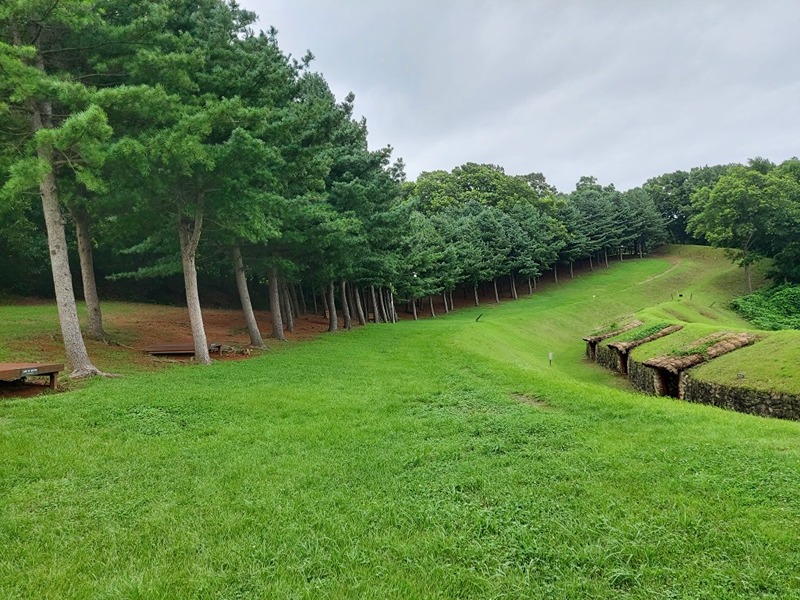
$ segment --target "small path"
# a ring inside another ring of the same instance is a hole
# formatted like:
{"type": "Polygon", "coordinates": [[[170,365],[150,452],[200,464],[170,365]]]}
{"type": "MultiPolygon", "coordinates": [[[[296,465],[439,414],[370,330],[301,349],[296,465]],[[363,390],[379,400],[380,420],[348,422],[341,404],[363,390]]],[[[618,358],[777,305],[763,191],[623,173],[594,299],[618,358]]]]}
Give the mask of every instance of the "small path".
{"type": "MultiPolygon", "coordinates": [[[[668,274],[678,268],[682,263],[681,259],[677,257],[674,257],[674,263],[669,269],[659,274],[650,277],[642,281],[637,283],[636,285],[641,285],[649,283],[668,274]]],[[[673,257],[669,257],[668,260],[673,258],[673,257]]]]}

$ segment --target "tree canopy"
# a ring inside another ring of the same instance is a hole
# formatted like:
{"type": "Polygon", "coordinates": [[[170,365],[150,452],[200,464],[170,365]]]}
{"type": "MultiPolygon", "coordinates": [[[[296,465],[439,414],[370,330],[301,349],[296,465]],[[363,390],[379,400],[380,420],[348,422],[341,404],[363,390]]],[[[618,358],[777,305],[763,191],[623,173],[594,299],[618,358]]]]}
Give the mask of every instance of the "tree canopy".
{"type": "Polygon", "coordinates": [[[705,238],[712,246],[725,248],[732,260],[744,267],[748,290],[752,292],[750,266],[758,259],[766,256],[776,258],[775,269],[780,276],[795,280],[797,263],[792,260],[797,255],[800,207],[800,168],[796,159],[787,161],[778,167],[763,159],[752,159],[747,166],[733,166],[711,186],[698,189],[692,196],[692,204],[696,213],[689,219],[689,231],[705,238]]]}

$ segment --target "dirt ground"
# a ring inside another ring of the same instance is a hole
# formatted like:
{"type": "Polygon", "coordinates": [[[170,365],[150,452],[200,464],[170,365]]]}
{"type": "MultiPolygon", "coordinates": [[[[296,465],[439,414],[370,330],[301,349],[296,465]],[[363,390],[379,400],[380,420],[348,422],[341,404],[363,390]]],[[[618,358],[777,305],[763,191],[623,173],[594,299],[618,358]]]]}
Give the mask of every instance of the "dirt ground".
{"type": "Polygon", "coordinates": [[[0,380],[0,399],[7,398],[32,397],[48,392],[50,389],[48,383],[34,382],[29,381],[23,382],[9,382],[0,380]]]}
{"type": "MultiPolygon", "coordinates": [[[[130,346],[140,351],[149,346],[165,343],[192,342],[192,337],[187,310],[182,307],[171,307],[136,304],[131,312],[114,314],[106,317],[107,329],[116,330],[136,336],[130,346]]],[[[242,311],[221,309],[203,309],[203,318],[207,339],[210,344],[221,344],[236,349],[241,349],[250,344],[242,311]]],[[[328,326],[326,318],[316,315],[303,315],[295,321],[294,332],[285,332],[287,339],[296,340],[310,339],[326,331],[328,326]]],[[[265,341],[269,345],[268,335],[271,330],[271,314],[267,311],[256,311],[256,319],[265,341]]]]}

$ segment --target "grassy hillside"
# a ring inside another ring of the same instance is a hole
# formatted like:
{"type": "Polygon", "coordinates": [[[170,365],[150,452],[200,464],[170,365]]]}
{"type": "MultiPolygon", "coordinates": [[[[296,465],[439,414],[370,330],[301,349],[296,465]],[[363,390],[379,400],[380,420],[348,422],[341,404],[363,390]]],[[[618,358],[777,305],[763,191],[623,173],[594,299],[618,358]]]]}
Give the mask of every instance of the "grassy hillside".
{"type": "MultiPolygon", "coordinates": [[[[230,597],[505,598],[800,597],[798,522],[800,518],[800,423],[769,420],[617,389],[624,381],[583,360],[581,334],[650,306],[654,320],[675,311],[746,327],[724,307],[737,275],[724,260],[684,253],[624,263],[542,290],[529,299],[459,311],[445,318],[370,327],[288,346],[251,360],[128,374],[122,379],[96,379],[73,391],[0,404],[0,597],[230,597]]],[[[2,321],[26,319],[35,330],[46,307],[0,308],[2,321]]],[[[108,347],[102,359],[125,350],[108,347]]],[[[15,324],[0,336],[20,334],[15,324]]]]}

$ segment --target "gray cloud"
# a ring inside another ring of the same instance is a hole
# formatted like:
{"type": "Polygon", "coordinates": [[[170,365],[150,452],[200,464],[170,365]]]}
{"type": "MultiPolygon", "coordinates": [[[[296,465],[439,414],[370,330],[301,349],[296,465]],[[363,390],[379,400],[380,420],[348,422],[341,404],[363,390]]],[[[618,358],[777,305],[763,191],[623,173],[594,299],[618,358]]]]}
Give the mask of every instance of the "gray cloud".
{"type": "Polygon", "coordinates": [[[307,0],[244,0],[241,4],[259,14],[261,27],[276,26],[282,49],[299,57],[309,48],[317,57],[315,63],[339,97],[355,91],[357,113],[367,117],[372,147],[391,144],[406,162],[410,178],[425,170],[449,169],[468,161],[502,164],[510,174],[540,171],[561,190],[569,191],[581,175],[593,175],[624,190],[662,173],[701,165],[743,161],[757,154],[779,161],[796,154],[800,137],[800,61],[795,60],[800,49],[800,12],[791,0],[769,0],[758,3],[729,0],[647,2],[632,0],[594,0],[548,1],[410,0],[401,3],[307,0]]]}

